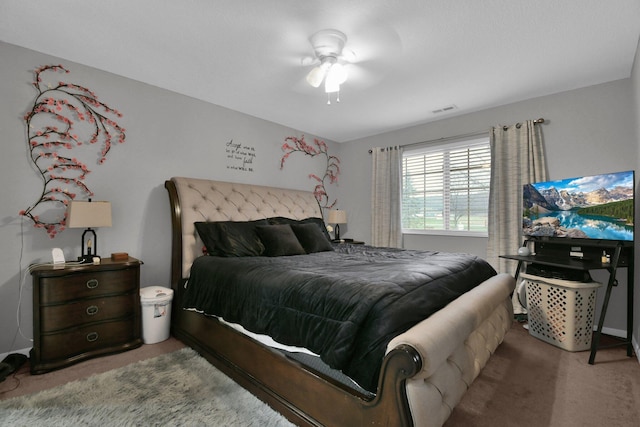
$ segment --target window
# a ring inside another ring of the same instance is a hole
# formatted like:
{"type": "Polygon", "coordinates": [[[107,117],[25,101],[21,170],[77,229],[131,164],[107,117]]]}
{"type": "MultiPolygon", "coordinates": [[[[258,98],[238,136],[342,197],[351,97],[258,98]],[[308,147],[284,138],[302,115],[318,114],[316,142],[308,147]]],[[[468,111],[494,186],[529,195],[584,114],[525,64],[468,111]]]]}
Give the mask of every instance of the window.
{"type": "Polygon", "coordinates": [[[404,151],[402,165],[402,227],[404,233],[422,233],[487,236],[488,227],[488,205],[491,164],[489,141],[488,137],[479,138],[441,145],[424,147],[404,151]]]}

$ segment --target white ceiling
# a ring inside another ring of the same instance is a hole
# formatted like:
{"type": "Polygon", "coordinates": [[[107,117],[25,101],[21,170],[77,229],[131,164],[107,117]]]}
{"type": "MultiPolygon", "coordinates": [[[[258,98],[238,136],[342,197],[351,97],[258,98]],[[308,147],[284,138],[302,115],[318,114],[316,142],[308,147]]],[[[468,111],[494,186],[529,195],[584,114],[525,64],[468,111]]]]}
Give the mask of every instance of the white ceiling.
{"type": "Polygon", "coordinates": [[[0,40],[154,85],[332,140],[341,142],[539,96],[629,77],[640,33],[640,0],[354,0],[174,0],[0,0],[0,40]],[[327,104],[323,88],[311,88],[304,79],[310,67],[301,65],[301,59],[313,53],[307,38],[317,30],[335,28],[348,35],[347,47],[355,52],[357,61],[341,91],[341,103],[327,104]],[[432,111],[451,105],[457,106],[457,110],[436,114],[432,111]]]}

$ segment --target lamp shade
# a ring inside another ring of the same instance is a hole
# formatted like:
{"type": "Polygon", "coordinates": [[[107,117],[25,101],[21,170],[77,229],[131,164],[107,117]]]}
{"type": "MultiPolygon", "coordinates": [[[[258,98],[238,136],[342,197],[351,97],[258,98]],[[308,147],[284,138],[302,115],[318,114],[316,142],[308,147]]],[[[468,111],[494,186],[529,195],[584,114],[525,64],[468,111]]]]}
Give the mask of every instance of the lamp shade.
{"type": "Polygon", "coordinates": [[[72,228],[87,228],[112,227],[111,206],[110,202],[104,201],[73,201],[69,204],[67,218],[67,227],[72,228]]]}
{"type": "Polygon", "coordinates": [[[347,222],[347,216],[346,211],[342,210],[330,210],[329,213],[327,222],[330,224],[346,224],[347,222]]]}

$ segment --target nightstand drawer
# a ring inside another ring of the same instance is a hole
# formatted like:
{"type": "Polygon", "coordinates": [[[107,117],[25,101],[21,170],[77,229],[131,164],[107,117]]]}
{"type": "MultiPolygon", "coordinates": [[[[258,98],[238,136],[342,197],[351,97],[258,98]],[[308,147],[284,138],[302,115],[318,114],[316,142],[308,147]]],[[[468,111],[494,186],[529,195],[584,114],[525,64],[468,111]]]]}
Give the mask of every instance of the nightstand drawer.
{"type": "Polygon", "coordinates": [[[127,317],[134,314],[137,303],[137,299],[135,293],[111,297],[81,300],[62,305],[48,306],[41,307],[41,332],[52,332],[88,323],[96,322],[127,317]]]}
{"type": "Polygon", "coordinates": [[[85,353],[96,351],[130,341],[137,337],[137,331],[132,327],[132,319],[122,319],[124,320],[88,325],[65,333],[47,334],[43,334],[41,338],[41,349],[42,353],[47,355],[47,360],[51,361],[56,360],[69,358],[71,356],[81,356],[85,353]]]}
{"type": "Polygon", "coordinates": [[[134,269],[129,269],[125,270],[119,270],[73,274],[54,277],[43,277],[40,281],[40,303],[44,305],[52,304],[84,298],[90,298],[127,292],[136,290],[138,285],[138,271],[134,269]]]}

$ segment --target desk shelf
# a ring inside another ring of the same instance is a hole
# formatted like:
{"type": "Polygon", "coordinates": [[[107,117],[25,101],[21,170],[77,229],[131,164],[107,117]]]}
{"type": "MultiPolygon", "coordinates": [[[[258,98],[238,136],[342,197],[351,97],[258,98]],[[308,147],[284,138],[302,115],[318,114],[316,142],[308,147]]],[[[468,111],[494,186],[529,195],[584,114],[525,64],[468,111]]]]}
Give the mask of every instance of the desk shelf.
{"type": "Polygon", "coordinates": [[[609,273],[609,279],[606,286],[606,291],[595,335],[591,345],[589,364],[594,364],[597,350],[599,346],[601,334],[610,298],[613,287],[619,285],[616,276],[618,268],[627,268],[627,336],[625,341],[618,345],[627,345],[627,356],[631,357],[633,353],[632,340],[633,325],[634,251],[633,242],[623,241],[614,241],[554,240],[535,238],[524,240],[523,246],[533,247],[533,254],[528,256],[516,255],[502,255],[501,258],[519,261],[515,274],[517,280],[524,264],[534,264],[583,271],[606,269],[609,273]],[[604,251],[612,260],[608,263],[602,263],[601,258],[604,251]],[[572,251],[582,253],[581,257],[571,256],[572,251]]]}

